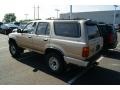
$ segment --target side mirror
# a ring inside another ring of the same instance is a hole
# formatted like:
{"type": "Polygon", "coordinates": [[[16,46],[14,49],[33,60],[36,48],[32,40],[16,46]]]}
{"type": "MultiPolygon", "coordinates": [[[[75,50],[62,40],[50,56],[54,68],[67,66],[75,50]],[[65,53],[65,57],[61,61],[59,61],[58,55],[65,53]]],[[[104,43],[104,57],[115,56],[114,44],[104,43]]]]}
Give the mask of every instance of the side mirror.
{"type": "Polygon", "coordinates": [[[18,28],[17,33],[22,33],[22,31],[23,30],[19,29],[18,28]]]}

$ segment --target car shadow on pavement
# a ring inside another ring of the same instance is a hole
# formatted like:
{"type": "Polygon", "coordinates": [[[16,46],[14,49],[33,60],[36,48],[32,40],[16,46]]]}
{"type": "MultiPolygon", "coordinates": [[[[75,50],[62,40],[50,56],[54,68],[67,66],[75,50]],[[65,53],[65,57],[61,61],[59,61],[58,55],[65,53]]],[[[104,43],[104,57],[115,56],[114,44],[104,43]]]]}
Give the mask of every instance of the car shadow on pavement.
{"type": "Polygon", "coordinates": [[[41,71],[50,75],[54,76],[54,77],[59,79],[65,82],[66,82],[76,75],[77,73],[81,71],[79,67],[73,65],[69,65],[69,67],[73,67],[69,69],[61,75],[56,75],[48,71],[50,70],[47,69],[47,65],[46,67],[44,56],[41,55],[33,52],[28,52],[23,54],[22,54],[20,58],[16,58],[17,61],[18,59],[18,61],[27,65],[31,67],[33,67],[33,72],[41,71]]]}
{"type": "MultiPolygon", "coordinates": [[[[26,52],[28,53],[23,53],[25,54],[21,55],[21,57],[16,59],[17,60],[20,62],[25,64],[31,67],[33,67],[33,72],[36,73],[37,71],[41,71],[52,76],[61,80],[69,84],[68,81],[70,80],[81,72],[81,68],[79,67],[78,67],[71,65],[73,66],[68,66],[73,68],[69,69],[61,75],[56,75],[48,71],[47,67],[46,66],[45,61],[43,56],[33,52],[26,52]]],[[[119,84],[120,86],[120,73],[112,70],[107,69],[100,67],[96,66],[98,67],[89,70],[86,74],[82,76],[72,83],[72,85],[104,85],[104,84],[106,85],[111,84],[109,85],[119,84]]],[[[52,82],[51,83],[52,85],[52,82]]]]}
{"type": "Polygon", "coordinates": [[[102,54],[105,58],[106,57],[114,59],[120,60],[120,50],[109,50],[106,52],[102,52],[102,54]]]}
{"type": "Polygon", "coordinates": [[[100,68],[99,66],[95,68],[90,70],[74,83],[72,84],[77,85],[120,85],[120,72],[118,72],[111,70],[101,67],[100,68]]]}

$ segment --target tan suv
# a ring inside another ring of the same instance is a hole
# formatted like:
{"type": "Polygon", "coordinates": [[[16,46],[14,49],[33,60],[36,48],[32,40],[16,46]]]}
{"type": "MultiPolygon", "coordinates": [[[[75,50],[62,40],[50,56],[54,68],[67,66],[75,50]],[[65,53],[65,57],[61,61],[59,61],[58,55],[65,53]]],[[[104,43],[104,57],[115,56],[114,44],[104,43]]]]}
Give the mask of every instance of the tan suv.
{"type": "Polygon", "coordinates": [[[12,56],[15,57],[19,56],[22,52],[23,54],[24,49],[28,49],[45,55],[45,59],[49,68],[49,70],[55,73],[61,73],[64,69],[65,64],[67,64],[69,63],[84,67],[87,67],[91,61],[90,58],[100,51],[103,45],[103,39],[100,37],[99,32],[95,23],[90,20],[44,20],[46,21],[40,20],[36,20],[38,21],[33,21],[27,24],[27,26],[22,30],[16,30],[18,31],[10,34],[9,35],[9,49],[12,56]]]}

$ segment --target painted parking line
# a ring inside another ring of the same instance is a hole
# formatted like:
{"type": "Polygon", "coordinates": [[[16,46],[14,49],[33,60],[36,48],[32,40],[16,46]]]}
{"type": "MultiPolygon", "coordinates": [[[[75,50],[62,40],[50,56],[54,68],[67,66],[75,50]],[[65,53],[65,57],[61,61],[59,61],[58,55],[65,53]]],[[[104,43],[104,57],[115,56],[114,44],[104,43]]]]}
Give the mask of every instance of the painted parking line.
{"type": "Polygon", "coordinates": [[[105,57],[102,56],[95,62],[99,62],[105,57]]]}
{"type": "MultiPolygon", "coordinates": [[[[86,73],[87,73],[87,72],[91,67],[87,69],[86,69],[79,73],[74,77],[70,80],[69,79],[68,84],[72,84],[78,79],[86,73]]],[[[100,62],[104,57],[101,56],[96,62],[100,62]]]]}
{"type": "Polygon", "coordinates": [[[77,79],[84,75],[88,70],[85,70],[81,72],[74,77],[70,80],[69,79],[68,84],[70,84],[70,85],[74,83],[77,79]]]}
{"type": "Polygon", "coordinates": [[[120,64],[111,64],[114,66],[120,67],[120,64]]]}

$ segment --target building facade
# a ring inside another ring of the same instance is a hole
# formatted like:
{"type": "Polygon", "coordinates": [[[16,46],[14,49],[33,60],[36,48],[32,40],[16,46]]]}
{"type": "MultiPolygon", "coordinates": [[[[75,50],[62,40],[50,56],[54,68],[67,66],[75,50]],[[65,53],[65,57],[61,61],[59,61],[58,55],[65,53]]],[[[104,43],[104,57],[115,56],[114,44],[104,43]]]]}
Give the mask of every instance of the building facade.
{"type": "MultiPolygon", "coordinates": [[[[110,10],[112,11],[98,11],[88,12],[84,12],[72,13],[72,17],[71,18],[74,19],[89,19],[99,22],[103,22],[109,24],[113,24],[114,15],[114,11],[110,10]]],[[[116,19],[115,24],[120,24],[120,10],[116,10],[116,19]]],[[[60,19],[70,19],[70,14],[71,13],[62,13],[64,14],[60,14],[60,19]]]]}

